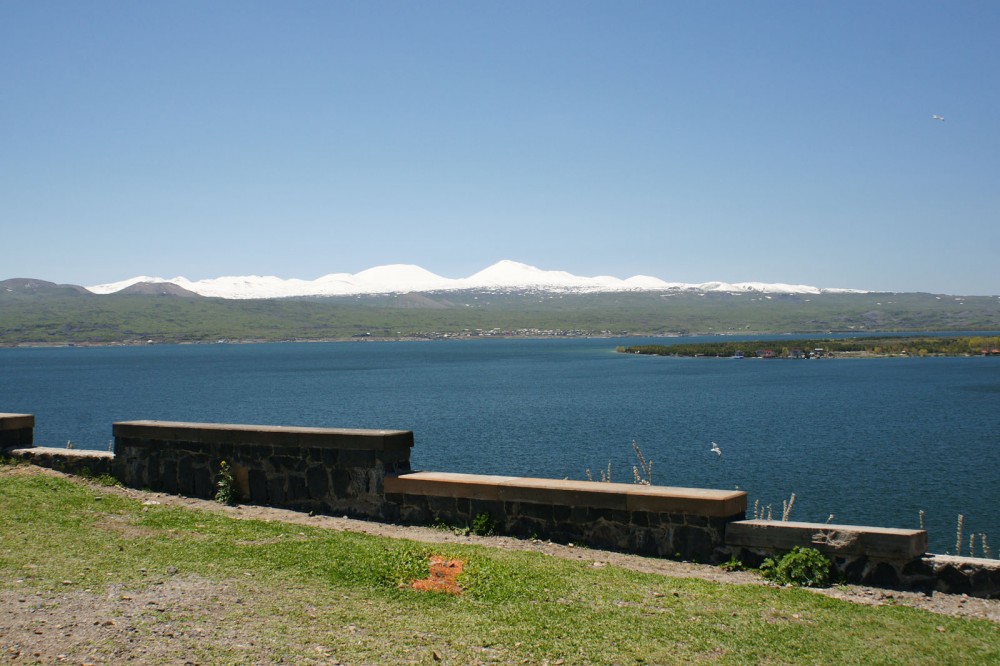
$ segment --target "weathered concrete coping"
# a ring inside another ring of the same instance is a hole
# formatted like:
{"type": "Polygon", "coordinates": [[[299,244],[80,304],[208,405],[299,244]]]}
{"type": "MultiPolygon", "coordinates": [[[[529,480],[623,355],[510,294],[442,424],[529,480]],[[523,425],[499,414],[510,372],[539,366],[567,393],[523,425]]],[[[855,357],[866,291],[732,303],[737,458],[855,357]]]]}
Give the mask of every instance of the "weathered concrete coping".
{"type": "Polygon", "coordinates": [[[109,451],[82,449],[72,449],[56,447],[31,447],[29,448],[17,448],[8,450],[8,454],[21,458],[29,459],[33,457],[56,456],[61,456],[69,458],[82,458],[105,459],[110,460],[114,458],[114,454],[109,451]]]}
{"type": "Polygon", "coordinates": [[[148,442],[150,446],[157,446],[156,442],[184,442],[245,444],[296,447],[359,450],[401,450],[413,447],[413,431],[393,430],[344,429],[228,424],[199,423],[141,420],[113,423],[113,435],[117,438],[128,438],[133,446],[148,442]]]}
{"type": "Polygon", "coordinates": [[[35,424],[35,418],[33,414],[0,413],[0,430],[10,430],[33,429],[35,424]]]}
{"type": "Polygon", "coordinates": [[[839,555],[864,555],[874,559],[887,560],[911,560],[919,557],[926,552],[928,541],[926,531],[920,530],[801,522],[756,520],[735,521],[728,525],[725,540],[727,545],[778,551],[789,551],[795,546],[814,548],[826,554],[839,555]]]}
{"type": "Polygon", "coordinates": [[[395,476],[387,476],[384,481],[386,494],[425,495],[499,501],[513,501],[530,503],[603,508],[615,510],[686,514],[725,518],[746,512],[746,492],[600,482],[433,472],[414,472],[395,476]]]}

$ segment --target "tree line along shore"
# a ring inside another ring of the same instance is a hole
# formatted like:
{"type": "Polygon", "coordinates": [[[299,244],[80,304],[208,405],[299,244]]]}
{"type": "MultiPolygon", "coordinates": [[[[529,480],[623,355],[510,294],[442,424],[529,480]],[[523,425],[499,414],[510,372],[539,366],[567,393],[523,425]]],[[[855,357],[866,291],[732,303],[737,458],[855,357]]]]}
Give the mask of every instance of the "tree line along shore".
{"type": "Polygon", "coordinates": [[[969,356],[1000,356],[1000,336],[934,337],[918,336],[900,337],[871,337],[840,339],[820,339],[736,341],[685,343],[670,345],[649,345],[619,346],[615,349],[620,353],[683,357],[764,358],[815,358],[969,356]]]}

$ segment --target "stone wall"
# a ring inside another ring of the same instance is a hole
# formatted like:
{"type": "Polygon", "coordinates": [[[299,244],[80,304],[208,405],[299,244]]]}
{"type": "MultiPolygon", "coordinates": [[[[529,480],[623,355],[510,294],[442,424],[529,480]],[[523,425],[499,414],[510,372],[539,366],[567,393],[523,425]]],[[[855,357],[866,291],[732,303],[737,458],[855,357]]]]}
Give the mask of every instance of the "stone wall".
{"type": "Polygon", "coordinates": [[[927,536],[924,531],[824,524],[744,520],[747,494],[740,492],[532,478],[410,471],[409,457],[414,435],[409,431],[328,429],[138,421],[113,424],[115,452],[33,447],[33,415],[0,413],[0,453],[75,474],[112,474],[129,486],[205,498],[214,497],[222,460],[231,465],[240,501],[321,513],[425,524],[437,521],[452,525],[470,525],[486,513],[498,533],[541,538],[658,556],[710,562],[737,556],[750,566],[799,546],[813,547],[826,554],[849,580],[868,584],[1000,598],[1000,561],[926,554],[927,536]]]}
{"type": "Polygon", "coordinates": [[[393,509],[391,518],[410,523],[442,522],[454,526],[471,526],[480,515],[493,524],[498,533],[544,539],[664,557],[675,557],[705,562],[715,561],[724,541],[727,523],[745,516],[746,494],[742,492],[548,479],[427,472],[418,472],[385,478],[386,502],[393,509]]]}
{"type": "Polygon", "coordinates": [[[222,460],[231,466],[240,499],[251,503],[289,508],[297,510],[377,519],[385,517],[383,482],[385,475],[408,471],[410,450],[413,444],[413,432],[390,430],[359,430],[139,421],[114,423],[115,475],[128,486],[204,498],[215,497],[222,460]]]}
{"type": "Polygon", "coordinates": [[[795,547],[816,549],[830,559],[839,573],[850,582],[886,587],[909,588],[923,586],[927,581],[915,581],[907,572],[913,562],[920,559],[926,551],[928,542],[927,532],[919,530],[787,521],[746,520],[733,522],[725,538],[731,554],[749,567],[758,567],[765,558],[784,555],[795,547]]]}

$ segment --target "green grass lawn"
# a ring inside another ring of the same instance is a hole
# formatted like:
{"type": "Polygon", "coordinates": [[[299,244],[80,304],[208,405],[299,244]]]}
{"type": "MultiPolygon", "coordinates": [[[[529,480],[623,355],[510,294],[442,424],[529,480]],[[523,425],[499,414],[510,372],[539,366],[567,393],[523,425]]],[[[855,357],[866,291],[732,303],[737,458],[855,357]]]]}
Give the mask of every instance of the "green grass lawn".
{"type": "MultiPolygon", "coordinates": [[[[22,603],[96,605],[94,624],[105,622],[119,629],[87,644],[66,645],[68,658],[124,661],[142,644],[154,650],[143,661],[218,663],[538,663],[597,664],[713,662],[739,664],[751,663],[966,664],[1000,663],[1000,627],[988,622],[946,617],[899,606],[862,607],[798,589],[730,585],[638,573],[610,566],[601,568],[538,554],[460,545],[434,545],[271,522],[233,519],[222,514],[143,504],[85,482],[58,478],[0,464],[0,599],[22,603]],[[413,591],[406,583],[426,576],[431,553],[465,560],[462,596],[413,591]]],[[[0,614],[0,648],[12,642],[10,621],[0,614]]]]}

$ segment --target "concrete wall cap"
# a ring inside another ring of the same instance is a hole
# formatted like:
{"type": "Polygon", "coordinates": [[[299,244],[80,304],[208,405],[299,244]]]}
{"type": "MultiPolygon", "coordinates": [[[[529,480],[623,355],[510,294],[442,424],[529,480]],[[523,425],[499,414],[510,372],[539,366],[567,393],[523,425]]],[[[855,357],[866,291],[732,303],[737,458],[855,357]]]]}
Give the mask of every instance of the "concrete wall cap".
{"type": "Polygon", "coordinates": [[[109,451],[82,449],[71,449],[56,447],[31,447],[29,448],[21,448],[9,449],[8,452],[13,455],[34,457],[37,456],[61,456],[79,458],[105,458],[110,459],[114,458],[114,454],[109,451]]]}
{"type": "Polygon", "coordinates": [[[414,472],[386,478],[386,492],[430,496],[462,497],[532,503],[668,513],[686,513],[714,517],[728,517],[741,514],[746,507],[746,492],[730,491],[574,480],[463,474],[440,472],[414,472]]]}
{"type": "Polygon", "coordinates": [[[28,428],[33,428],[35,424],[35,418],[33,414],[0,413],[0,430],[16,430],[28,428]]]}
{"type": "Polygon", "coordinates": [[[367,450],[412,448],[413,444],[413,432],[405,430],[370,429],[346,429],[311,427],[181,422],[146,420],[113,423],[113,433],[115,437],[161,441],[224,442],[239,444],[266,444],[278,446],[300,446],[367,450]]]}

